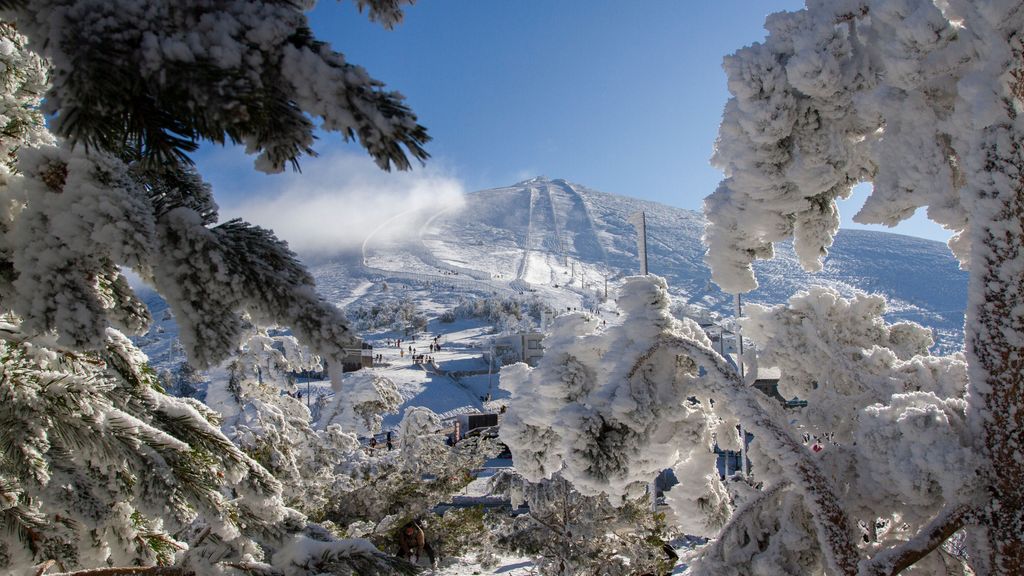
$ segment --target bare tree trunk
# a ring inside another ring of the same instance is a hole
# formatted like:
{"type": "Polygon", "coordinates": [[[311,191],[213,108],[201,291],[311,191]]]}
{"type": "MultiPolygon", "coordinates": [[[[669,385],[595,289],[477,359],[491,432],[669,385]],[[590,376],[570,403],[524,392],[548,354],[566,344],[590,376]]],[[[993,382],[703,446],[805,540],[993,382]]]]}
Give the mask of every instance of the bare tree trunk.
{"type": "Polygon", "coordinates": [[[973,210],[969,296],[965,340],[971,379],[970,417],[975,430],[982,438],[981,447],[988,464],[985,479],[990,505],[982,514],[981,524],[988,541],[983,570],[995,575],[1024,575],[1024,392],[1024,250],[1024,134],[1015,124],[1011,110],[1005,124],[989,128],[981,144],[984,156],[984,166],[970,166],[968,174],[973,210]]]}

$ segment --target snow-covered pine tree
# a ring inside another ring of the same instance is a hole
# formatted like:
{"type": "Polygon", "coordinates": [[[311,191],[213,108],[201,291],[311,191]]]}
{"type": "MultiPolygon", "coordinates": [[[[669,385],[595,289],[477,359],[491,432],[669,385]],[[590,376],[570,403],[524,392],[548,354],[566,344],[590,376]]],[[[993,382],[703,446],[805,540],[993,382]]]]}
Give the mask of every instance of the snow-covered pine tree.
{"type": "MultiPolygon", "coordinates": [[[[42,109],[37,98],[26,107],[30,114],[48,113],[58,140],[28,139],[17,150],[19,174],[0,186],[6,213],[3,251],[11,289],[2,291],[0,305],[21,315],[26,331],[57,331],[61,343],[84,349],[102,347],[106,326],[113,325],[134,333],[146,329],[149,317],[117,268],[127,265],[158,290],[174,312],[189,359],[200,369],[226,359],[239,345],[246,311],[263,324],[288,326],[297,337],[336,367],[351,336],[339,311],[316,295],[312,278],[285,245],[270,232],[237,220],[218,224],[213,192],[190,165],[189,155],[201,141],[244,143],[261,170],[275,172],[311,153],[315,116],[320,128],[360,142],[383,169],[410,167],[410,159],[426,159],[422,145],[430,138],[397,93],[381,90],[381,84],[312,34],[304,13],[313,3],[262,0],[230,2],[151,0],[124,5],[94,0],[4,1],[0,15],[28,38],[27,48],[46,60],[33,59],[32,85],[39,89],[47,72],[50,82],[42,109]]],[[[373,19],[390,26],[400,21],[402,0],[357,0],[373,19]]]]}
{"type": "MultiPolygon", "coordinates": [[[[211,381],[206,396],[206,404],[221,414],[223,432],[248,455],[265,467],[282,485],[282,494],[286,504],[308,515],[319,516],[323,508],[325,487],[333,481],[333,463],[316,462],[314,449],[320,439],[310,425],[310,412],[302,401],[286,393],[295,391],[291,373],[320,369],[320,359],[302,348],[293,337],[284,335],[271,336],[265,328],[250,326],[249,335],[228,366],[228,378],[211,381]]],[[[345,454],[339,453],[335,457],[340,460],[345,454]]]]}
{"type": "Polygon", "coordinates": [[[538,482],[529,482],[511,470],[492,477],[492,491],[511,496],[514,508],[526,503],[529,512],[518,516],[497,530],[497,545],[517,553],[533,555],[540,574],[547,576],[599,575],[604,576],[629,576],[639,574],[663,574],[672,572],[676,558],[665,553],[661,515],[653,512],[647,497],[612,504],[602,496],[584,496],[558,474],[538,482]]]}
{"type": "Polygon", "coordinates": [[[172,370],[166,371],[162,379],[166,381],[165,387],[170,394],[183,397],[190,397],[195,395],[200,390],[200,386],[207,382],[207,378],[202,371],[197,370],[185,360],[181,360],[172,370]]]}
{"type": "MultiPolygon", "coordinates": [[[[235,447],[216,427],[217,415],[196,402],[164,395],[144,365],[145,358],[109,323],[139,333],[150,321],[144,305],[135,297],[117,266],[130,266],[169,296],[191,359],[200,365],[210,365],[232,353],[244,326],[240,311],[283,321],[324,354],[338,358],[349,337],[338,312],[315,297],[312,280],[286,248],[269,233],[236,220],[215,227],[216,208],[209,189],[187,163],[186,154],[200,138],[246,142],[270,169],[297,157],[312,128],[302,111],[321,115],[327,128],[361,140],[382,166],[408,167],[401,145],[422,160],[426,134],[395,94],[379,91],[379,84],[312,37],[300,10],[308,4],[265,2],[212,3],[150,2],[116,5],[104,2],[0,2],[0,124],[0,310],[14,310],[2,331],[0,446],[4,570],[101,568],[112,574],[145,570],[144,565],[173,563],[160,573],[183,575],[235,569],[252,574],[379,574],[408,569],[363,541],[341,541],[282,504],[280,484],[261,466],[235,447]],[[59,139],[45,130],[40,105],[48,74],[53,82],[46,99],[59,139]],[[303,75],[309,73],[320,91],[310,91],[303,75]]],[[[390,25],[398,20],[401,0],[360,1],[373,18],[390,25]]]]}
{"type": "Polygon", "coordinates": [[[278,482],[231,445],[214,424],[216,415],[200,403],[165,396],[144,366],[144,357],[125,337],[111,330],[104,352],[83,355],[55,347],[52,338],[33,338],[23,332],[15,319],[7,316],[0,341],[3,448],[0,464],[4,481],[3,534],[1,561],[3,571],[25,570],[33,564],[51,562],[64,571],[85,566],[167,564],[189,547],[182,537],[198,517],[225,523],[214,536],[230,542],[241,536],[229,516],[252,515],[220,492],[222,486],[246,482],[250,503],[258,508],[273,500],[278,482]]]}
{"type": "Polygon", "coordinates": [[[800,443],[770,441],[772,457],[786,463],[794,483],[805,495],[828,571],[835,574],[893,574],[919,560],[958,528],[967,527],[972,568],[979,574],[1024,574],[1024,390],[1024,368],[1019,361],[1024,319],[1018,296],[1023,290],[1024,231],[1024,124],[1020,113],[1024,102],[1024,3],[1014,0],[990,2],[911,0],[859,0],[835,2],[808,1],[805,10],[769,16],[765,41],[740,50],[724,61],[732,97],[726,106],[714,160],[727,177],[706,201],[708,256],[714,280],[728,292],[745,292],[756,287],[751,262],[772,256],[774,243],[791,238],[805,268],[818,270],[839,224],[837,199],[846,198],[854,184],[870,180],[875,188],[855,220],[893,225],[926,205],[929,218],[956,232],[949,246],[969,271],[965,355],[970,378],[964,412],[966,430],[976,437],[983,463],[971,480],[982,489],[968,496],[950,499],[913,538],[864,562],[851,535],[857,532],[843,506],[844,486],[821,476],[818,462],[803,462],[799,475],[791,460],[800,443]]]}
{"type": "Polygon", "coordinates": [[[521,363],[501,368],[501,387],[512,394],[500,433],[501,440],[511,449],[517,471],[533,483],[560,475],[585,496],[604,496],[614,503],[642,495],[660,471],[675,466],[680,483],[690,491],[692,506],[677,507],[692,531],[699,534],[718,527],[727,515],[728,497],[714,469],[715,455],[711,449],[716,440],[724,445],[730,436],[738,443],[734,417],[720,411],[714,415],[708,396],[702,393],[697,366],[675,347],[674,342],[685,341],[709,350],[711,343],[693,320],[678,320],[671,315],[669,295],[664,280],[655,276],[626,278],[616,301],[623,323],[602,329],[593,317],[580,313],[558,316],[543,344],[547,352],[534,369],[521,363]]]}
{"type": "Polygon", "coordinates": [[[318,428],[325,429],[333,424],[360,435],[376,435],[382,431],[383,415],[397,412],[403,401],[394,382],[378,374],[362,371],[347,374],[340,388],[332,397],[326,398],[324,404],[320,410],[316,424],[318,428]]]}
{"type": "Polygon", "coordinates": [[[318,574],[391,573],[409,568],[361,541],[338,540],[283,503],[281,485],[266,469],[235,446],[219,429],[219,415],[194,399],[169,397],[161,390],[142,353],[123,335],[110,329],[103,351],[82,353],[61,348],[52,335],[31,336],[10,315],[0,326],[0,484],[0,569],[7,573],[69,571],[85,568],[109,568],[109,574],[129,573],[130,567],[163,565],[165,574],[185,576],[218,572],[231,568],[252,574],[318,574]]]}

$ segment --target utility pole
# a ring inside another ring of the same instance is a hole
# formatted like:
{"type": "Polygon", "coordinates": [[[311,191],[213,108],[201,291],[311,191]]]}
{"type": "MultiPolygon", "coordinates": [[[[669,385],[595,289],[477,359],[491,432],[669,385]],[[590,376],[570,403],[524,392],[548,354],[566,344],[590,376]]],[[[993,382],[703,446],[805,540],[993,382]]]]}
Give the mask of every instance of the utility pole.
{"type": "Polygon", "coordinates": [[[490,352],[488,360],[488,396],[490,396],[492,392],[492,377],[493,365],[495,358],[495,348],[493,340],[491,343],[490,352]]]}
{"type": "MultiPolygon", "coordinates": [[[[740,324],[740,320],[742,316],[742,303],[741,296],[738,292],[734,297],[735,305],[735,315],[736,325],[735,329],[737,357],[737,367],[741,382],[745,383],[745,369],[743,359],[743,344],[740,324]]],[[[745,428],[740,424],[741,448],[741,470],[744,477],[749,476],[749,467],[747,459],[747,445],[745,428]]]]}

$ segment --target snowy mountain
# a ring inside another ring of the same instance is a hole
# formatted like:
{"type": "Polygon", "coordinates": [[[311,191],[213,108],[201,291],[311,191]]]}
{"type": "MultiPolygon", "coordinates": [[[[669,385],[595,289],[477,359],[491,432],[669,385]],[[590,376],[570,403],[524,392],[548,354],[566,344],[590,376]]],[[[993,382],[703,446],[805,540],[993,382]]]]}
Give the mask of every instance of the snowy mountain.
{"type": "MultiPolygon", "coordinates": [[[[697,212],[593,190],[564,180],[538,177],[506,187],[469,193],[462,209],[436,212],[423,208],[400,213],[384,222],[366,238],[360,249],[309,263],[322,295],[342,307],[367,307],[386,299],[407,298],[429,315],[438,315],[469,296],[534,294],[556,309],[592,307],[607,290],[612,298],[621,278],[638,273],[637,232],[627,219],[640,210],[647,216],[649,270],[666,278],[677,301],[701,306],[731,318],[734,300],[710,282],[710,272],[703,262],[703,217],[697,212]]],[[[801,269],[791,248],[785,244],[774,259],[756,265],[760,288],[745,296],[745,302],[776,304],[813,284],[828,285],[847,295],[857,290],[884,294],[890,301],[889,321],[912,320],[934,329],[941,352],[960,349],[964,307],[967,277],[942,243],[906,236],[868,231],[844,230],[838,236],[821,274],[809,274],[801,269]]],[[[156,365],[166,367],[181,360],[183,352],[172,344],[176,329],[160,298],[152,293],[146,299],[154,313],[156,327],[139,341],[156,365]]]]}
{"type": "MultiPolygon", "coordinates": [[[[586,306],[607,288],[613,292],[619,279],[638,272],[636,230],[627,221],[637,210],[647,213],[649,271],[666,278],[674,295],[682,302],[704,306],[727,316],[732,314],[732,298],[710,282],[710,272],[703,262],[703,217],[697,212],[597,191],[564,180],[539,177],[506,187],[467,194],[464,208],[434,213],[424,210],[404,212],[387,221],[364,242],[361,253],[315,264],[312,268],[323,294],[343,305],[371,301],[380,294],[373,287],[382,283],[420,287],[440,304],[461,293],[535,293],[557,306],[586,306]]],[[[777,304],[813,284],[829,285],[846,294],[859,290],[884,294],[890,301],[890,320],[913,320],[935,329],[941,347],[947,350],[960,347],[967,277],[942,243],[900,235],[847,229],[839,234],[821,273],[809,275],[800,268],[790,247],[784,246],[773,261],[761,262],[756,268],[761,287],[744,298],[749,302],[777,304]]]]}

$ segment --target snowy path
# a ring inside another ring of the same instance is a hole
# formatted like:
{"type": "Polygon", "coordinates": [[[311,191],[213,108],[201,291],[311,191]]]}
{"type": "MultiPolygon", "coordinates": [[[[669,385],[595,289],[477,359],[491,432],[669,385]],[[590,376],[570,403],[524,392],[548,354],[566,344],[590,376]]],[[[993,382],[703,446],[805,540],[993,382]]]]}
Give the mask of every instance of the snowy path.
{"type": "Polygon", "coordinates": [[[536,199],[538,192],[534,186],[529,186],[529,201],[527,225],[525,236],[522,248],[522,257],[516,273],[516,278],[517,284],[525,283],[525,277],[528,272],[531,251],[533,242],[534,214],[536,199]]]}
{"type": "Polygon", "coordinates": [[[367,293],[368,291],[374,284],[368,281],[363,281],[353,290],[349,296],[342,300],[336,302],[336,306],[343,309],[367,293]]]}
{"type": "Polygon", "coordinates": [[[383,364],[366,370],[395,382],[403,401],[398,413],[385,416],[385,428],[397,427],[407,406],[424,406],[444,418],[452,417],[458,414],[479,412],[485,409],[481,397],[486,394],[487,379],[452,377],[448,372],[465,373],[487,368],[481,356],[486,342],[490,337],[489,325],[474,320],[465,320],[450,324],[432,323],[428,334],[414,339],[402,338],[401,349],[395,344],[396,333],[379,333],[366,340],[374,346],[374,354],[383,354],[383,364]],[[428,365],[419,365],[412,361],[412,353],[432,356],[439,369],[435,371],[428,365]],[[441,350],[430,352],[430,345],[437,334],[441,336],[441,350]]]}

